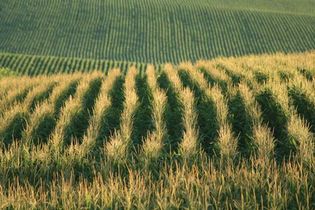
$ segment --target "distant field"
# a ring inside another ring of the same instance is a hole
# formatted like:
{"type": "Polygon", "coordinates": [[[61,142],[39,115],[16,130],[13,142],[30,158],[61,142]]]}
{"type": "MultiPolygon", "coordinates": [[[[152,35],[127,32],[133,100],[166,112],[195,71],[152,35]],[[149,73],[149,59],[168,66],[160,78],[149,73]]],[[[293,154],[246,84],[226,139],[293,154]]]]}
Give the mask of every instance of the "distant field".
{"type": "Polygon", "coordinates": [[[221,58],[177,65],[164,64],[158,72],[152,65],[147,65],[145,71],[138,71],[136,67],[130,65],[127,72],[112,68],[106,75],[101,72],[68,74],[32,77],[8,76],[9,70],[0,70],[4,77],[0,78],[0,208],[17,209],[286,209],[315,209],[315,51],[301,54],[252,56],[237,58],[221,58]]]}
{"type": "Polygon", "coordinates": [[[198,0],[194,1],[186,0],[131,0],[127,1],[123,0],[71,0],[67,1],[59,0],[0,0],[0,51],[7,53],[27,54],[45,56],[54,56],[150,63],[179,62],[185,60],[207,59],[222,56],[269,53],[278,51],[289,52],[299,52],[315,48],[315,18],[314,14],[315,6],[314,1],[303,0],[299,1],[288,0],[258,1],[241,0],[235,1],[230,0],[218,1],[198,0]]]}
{"type": "MultiPolygon", "coordinates": [[[[147,64],[138,62],[118,61],[109,60],[83,59],[66,57],[41,56],[37,56],[22,54],[0,53],[0,67],[6,68],[11,71],[18,75],[27,75],[31,76],[42,75],[49,75],[63,73],[84,72],[88,72],[96,70],[101,71],[106,73],[109,69],[118,68],[124,72],[131,66],[136,66],[139,71],[145,70],[147,64]]],[[[157,69],[159,69],[161,65],[156,65],[157,69]]]]}

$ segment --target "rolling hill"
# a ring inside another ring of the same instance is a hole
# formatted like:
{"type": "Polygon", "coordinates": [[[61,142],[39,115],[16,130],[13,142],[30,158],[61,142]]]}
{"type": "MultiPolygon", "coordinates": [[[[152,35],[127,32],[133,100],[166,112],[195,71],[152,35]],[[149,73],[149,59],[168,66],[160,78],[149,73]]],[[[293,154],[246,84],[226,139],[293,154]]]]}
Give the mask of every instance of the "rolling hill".
{"type": "Polygon", "coordinates": [[[308,0],[297,1],[289,0],[272,1],[268,0],[257,0],[253,1],[243,0],[234,1],[228,0],[219,1],[197,0],[193,1],[183,0],[155,0],[119,0],[115,1],[109,0],[49,0],[45,1],[37,0],[1,0],[0,5],[0,53],[11,53],[36,55],[119,61],[137,62],[158,64],[168,62],[177,63],[185,60],[194,61],[201,59],[208,59],[220,56],[237,56],[241,55],[283,52],[299,52],[315,49],[315,18],[314,14],[315,6],[314,1],[308,0]]]}

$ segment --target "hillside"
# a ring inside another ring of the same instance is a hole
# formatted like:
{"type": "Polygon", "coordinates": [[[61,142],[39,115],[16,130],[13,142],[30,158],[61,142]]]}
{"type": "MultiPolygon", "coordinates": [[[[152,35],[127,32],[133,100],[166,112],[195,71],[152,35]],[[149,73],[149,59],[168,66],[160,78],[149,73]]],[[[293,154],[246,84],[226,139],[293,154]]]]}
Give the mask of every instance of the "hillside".
{"type": "Polygon", "coordinates": [[[121,0],[72,0],[68,1],[56,0],[1,0],[0,5],[0,52],[8,53],[92,59],[149,63],[158,64],[168,62],[178,63],[184,60],[194,61],[201,59],[208,59],[220,56],[230,56],[282,52],[299,52],[314,49],[315,26],[315,1],[307,0],[296,1],[292,0],[257,0],[253,1],[243,0],[232,1],[228,0],[219,1],[197,0],[171,0],[131,0],[127,1],[121,0]]]}
{"type": "Polygon", "coordinates": [[[152,65],[146,65],[142,72],[133,66],[128,67],[128,71],[123,72],[116,68],[108,71],[106,75],[100,72],[61,74],[34,77],[20,76],[7,76],[0,79],[0,208],[45,209],[229,209],[315,209],[315,188],[315,52],[296,54],[280,54],[231,58],[220,58],[176,65],[164,64],[158,72],[152,65]]]}

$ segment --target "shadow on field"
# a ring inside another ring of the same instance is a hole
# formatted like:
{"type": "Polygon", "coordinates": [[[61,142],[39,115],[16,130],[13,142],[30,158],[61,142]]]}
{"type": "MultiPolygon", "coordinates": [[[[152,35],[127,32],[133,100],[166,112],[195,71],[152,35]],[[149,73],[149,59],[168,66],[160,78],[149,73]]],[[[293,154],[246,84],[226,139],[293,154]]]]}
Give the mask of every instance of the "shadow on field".
{"type": "Polygon", "coordinates": [[[28,117],[29,117],[27,113],[22,112],[18,112],[12,118],[5,130],[0,133],[0,135],[2,138],[2,142],[5,148],[7,148],[11,145],[14,140],[21,140],[23,132],[27,125],[28,117]]]}
{"type": "Polygon", "coordinates": [[[298,70],[308,81],[312,81],[315,80],[315,76],[310,70],[302,68],[298,68],[298,70]]]}
{"type": "Polygon", "coordinates": [[[50,135],[54,129],[56,125],[57,122],[53,115],[47,114],[45,114],[40,120],[40,121],[36,126],[33,131],[31,135],[31,140],[30,138],[31,143],[37,146],[37,145],[44,144],[48,143],[48,140],[50,135]]]}
{"type": "Polygon", "coordinates": [[[67,89],[63,91],[56,101],[56,103],[54,105],[54,114],[58,120],[59,116],[59,115],[63,106],[64,106],[66,101],[67,101],[70,96],[73,96],[76,92],[79,81],[77,80],[75,81],[74,81],[69,85],[67,89]]]}
{"type": "Polygon", "coordinates": [[[179,102],[177,93],[175,91],[167,77],[167,75],[163,72],[158,78],[158,83],[160,88],[166,92],[167,98],[167,104],[166,106],[164,119],[166,119],[166,125],[168,133],[168,137],[165,144],[165,149],[171,153],[178,151],[178,147],[182,137],[184,130],[182,118],[183,113],[182,112],[182,104],[179,102]]]}
{"type": "Polygon", "coordinates": [[[249,158],[255,151],[255,147],[253,139],[253,121],[251,117],[245,108],[245,105],[244,100],[241,95],[239,91],[237,94],[231,97],[228,104],[229,110],[229,120],[232,126],[233,131],[238,137],[238,151],[239,149],[241,155],[247,158],[249,158]]]}
{"type": "Polygon", "coordinates": [[[255,71],[254,74],[255,79],[259,84],[263,84],[267,82],[269,79],[268,75],[260,71],[255,71]]]}
{"type": "Polygon", "coordinates": [[[35,110],[36,106],[46,99],[49,98],[49,97],[53,90],[56,85],[56,83],[49,85],[47,89],[38,95],[35,96],[32,101],[29,108],[31,113],[33,113],[35,110]]]}
{"type": "Polygon", "coordinates": [[[310,126],[310,130],[314,133],[315,133],[315,104],[311,102],[309,98],[300,90],[296,88],[293,88],[288,91],[290,99],[297,111],[299,115],[303,118],[308,122],[310,126]]]}
{"type": "Polygon", "coordinates": [[[231,78],[233,85],[238,85],[243,79],[244,81],[244,77],[241,75],[234,72],[230,69],[229,69],[225,66],[222,64],[218,64],[217,67],[218,69],[223,71],[231,78]]]}
{"type": "MultiPolygon", "coordinates": [[[[11,99],[6,101],[7,107],[9,107],[15,105],[13,104],[22,103],[24,101],[27,95],[32,89],[33,88],[29,87],[27,88],[20,93],[16,95],[11,99]]],[[[2,115],[4,113],[5,109],[0,110],[0,115],[2,115]]]]}
{"type": "Polygon", "coordinates": [[[67,99],[75,94],[78,83],[78,81],[74,81],[65,89],[57,99],[54,105],[54,112],[52,117],[50,114],[47,114],[40,119],[40,121],[34,130],[31,136],[32,142],[35,145],[45,144],[55,127],[61,110],[65,103],[67,99]]]}
{"type": "Polygon", "coordinates": [[[19,94],[17,95],[16,96],[11,102],[10,100],[10,105],[14,104],[15,103],[22,103],[26,98],[26,97],[28,94],[32,89],[32,87],[29,87],[27,88],[19,94]]]}
{"type": "Polygon", "coordinates": [[[207,98],[205,94],[195,82],[190,78],[189,74],[184,70],[179,71],[179,76],[182,82],[184,87],[188,87],[193,91],[195,99],[195,105],[197,112],[198,116],[197,120],[199,129],[199,136],[202,147],[207,155],[212,156],[219,153],[219,149],[216,140],[218,137],[219,124],[217,120],[217,111],[214,102],[207,98]]]}
{"type": "Polygon", "coordinates": [[[125,100],[124,96],[124,92],[123,88],[124,80],[122,77],[118,77],[114,83],[113,87],[110,91],[109,96],[110,94],[111,105],[106,111],[106,112],[103,117],[101,122],[100,133],[99,133],[97,138],[95,147],[92,152],[94,157],[98,159],[100,159],[101,158],[103,145],[109,137],[113,134],[115,130],[119,129],[119,127],[121,119],[121,114],[123,111],[123,105],[125,100]]]}
{"type": "Polygon", "coordinates": [[[226,95],[228,89],[228,85],[226,81],[222,80],[215,79],[208,71],[202,68],[198,69],[203,73],[205,78],[210,86],[218,85],[218,88],[219,86],[221,90],[223,95],[226,95]]]}
{"type": "Polygon", "coordinates": [[[85,94],[84,93],[82,104],[82,109],[71,119],[71,123],[69,125],[65,130],[64,142],[64,146],[67,146],[71,144],[72,139],[75,139],[79,141],[79,143],[82,143],[82,139],[89,125],[89,120],[92,113],[96,98],[99,93],[101,84],[102,82],[101,78],[98,78],[94,80],[89,84],[89,87],[85,94]]]}
{"type": "Polygon", "coordinates": [[[281,106],[276,100],[270,90],[265,90],[257,95],[256,98],[257,101],[261,107],[263,120],[265,124],[267,124],[272,131],[273,129],[274,137],[276,138],[275,145],[275,151],[277,160],[281,161],[288,158],[292,155],[296,153],[296,147],[297,141],[292,137],[288,133],[288,113],[285,112],[281,106]]]}
{"type": "Polygon", "coordinates": [[[152,115],[152,106],[151,101],[153,100],[151,92],[147,82],[147,77],[140,74],[138,74],[136,78],[136,89],[139,100],[140,103],[135,112],[133,126],[132,136],[133,146],[135,146],[136,150],[139,151],[139,147],[143,144],[143,140],[148,136],[149,132],[153,131],[154,127],[152,115]]]}
{"type": "Polygon", "coordinates": [[[281,81],[282,82],[288,83],[290,79],[292,79],[295,77],[292,75],[293,74],[284,70],[283,71],[279,71],[278,73],[281,81]]]}

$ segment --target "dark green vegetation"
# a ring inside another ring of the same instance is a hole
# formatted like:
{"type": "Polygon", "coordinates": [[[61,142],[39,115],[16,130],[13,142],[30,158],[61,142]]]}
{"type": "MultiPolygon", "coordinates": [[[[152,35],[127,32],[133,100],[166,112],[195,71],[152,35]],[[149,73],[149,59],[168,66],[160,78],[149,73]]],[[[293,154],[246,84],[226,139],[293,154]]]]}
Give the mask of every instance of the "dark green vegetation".
{"type": "Polygon", "coordinates": [[[200,141],[205,152],[209,155],[214,155],[219,153],[216,150],[216,142],[213,140],[217,139],[218,135],[219,124],[216,117],[217,111],[214,102],[210,100],[206,96],[204,92],[195,82],[191,80],[188,73],[180,70],[179,75],[183,82],[184,87],[188,87],[193,90],[196,101],[196,109],[198,116],[198,122],[200,134],[200,141]]]}
{"type": "Polygon", "coordinates": [[[178,99],[178,95],[172,86],[171,82],[170,82],[165,73],[162,73],[158,79],[158,82],[161,89],[166,92],[167,98],[167,105],[166,105],[164,117],[166,121],[166,127],[168,131],[168,137],[166,141],[166,150],[171,151],[177,151],[180,140],[182,138],[183,130],[183,124],[182,115],[183,117],[182,109],[182,105],[178,99]]]}
{"type": "Polygon", "coordinates": [[[295,139],[291,138],[288,133],[288,117],[289,113],[288,113],[282,108],[280,103],[278,103],[272,94],[271,90],[265,90],[257,96],[257,101],[261,106],[263,111],[262,115],[264,120],[270,127],[274,131],[274,135],[277,140],[276,145],[277,154],[282,157],[283,156],[289,156],[296,148],[296,144],[295,139]]]}
{"type": "Polygon", "coordinates": [[[134,121],[134,127],[132,135],[133,143],[134,144],[136,148],[142,145],[144,140],[153,129],[152,109],[152,105],[151,103],[152,99],[152,95],[150,91],[146,80],[146,76],[144,76],[138,75],[136,79],[136,84],[137,94],[139,97],[140,104],[135,112],[134,121]]]}
{"type": "Polygon", "coordinates": [[[1,144],[2,145],[5,147],[7,147],[12,144],[13,140],[18,140],[22,138],[22,133],[25,128],[26,128],[27,120],[27,114],[22,112],[20,112],[12,116],[11,120],[5,129],[6,130],[2,130],[0,134],[2,139],[1,144]]]}
{"type": "Polygon", "coordinates": [[[303,91],[297,88],[293,88],[289,90],[289,95],[291,98],[293,103],[297,110],[301,115],[305,119],[309,122],[310,122],[312,132],[315,133],[315,105],[313,102],[312,104],[312,99],[306,95],[303,91]]]}
{"type": "MultiPolygon", "coordinates": [[[[151,63],[178,62],[185,60],[209,59],[219,56],[225,56],[276,52],[280,51],[287,52],[303,51],[315,48],[314,38],[315,34],[315,3],[311,0],[283,0],[277,1],[257,0],[253,1],[245,0],[232,1],[232,0],[215,1],[199,0],[195,1],[185,0],[132,0],[128,1],[120,0],[72,0],[68,1],[54,0],[1,0],[0,5],[0,52],[48,56],[70,57],[151,63]]],[[[29,62],[34,64],[31,69],[22,67],[23,59],[18,58],[11,69],[19,69],[28,72],[35,68],[46,73],[52,73],[56,70],[63,69],[69,71],[81,69],[87,70],[93,68],[75,59],[70,59],[65,62],[59,62],[46,69],[47,63],[55,60],[46,57],[48,61],[36,58],[29,62]]],[[[3,64],[3,56],[0,60],[1,66],[9,66],[9,63],[3,64]]],[[[100,69],[109,69],[101,66],[100,69]]]]}
{"type": "MultiPolygon", "coordinates": [[[[251,118],[250,115],[245,108],[244,100],[240,94],[239,91],[237,94],[230,99],[229,104],[230,120],[234,132],[239,134],[238,138],[239,138],[238,146],[240,149],[240,153],[248,157],[252,152],[253,154],[253,123],[251,118]]],[[[264,110],[265,106],[261,108],[264,110]]]]}
{"type": "Polygon", "coordinates": [[[139,63],[123,61],[116,61],[102,60],[88,59],[68,58],[62,57],[40,56],[34,56],[22,54],[16,54],[0,53],[0,66],[6,67],[4,70],[0,70],[0,75],[27,75],[31,76],[42,75],[51,75],[61,73],[70,73],[79,71],[82,72],[87,72],[95,70],[106,72],[111,69],[118,68],[125,72],[130,66],[136,66],[141,72],[146,68],[147,64],[143,63],[139,63]],[[10,68],[12,70],[6,69],[6,68],[10,68]]]}

